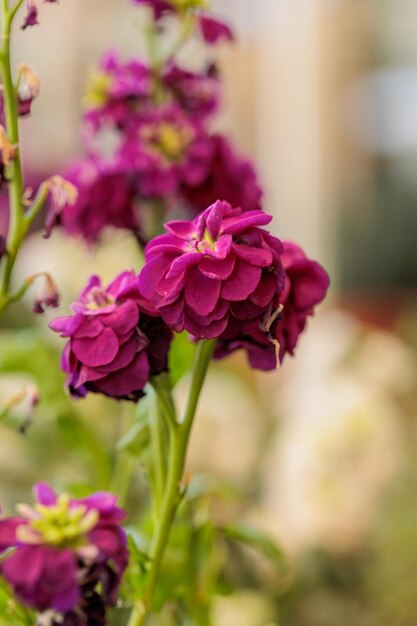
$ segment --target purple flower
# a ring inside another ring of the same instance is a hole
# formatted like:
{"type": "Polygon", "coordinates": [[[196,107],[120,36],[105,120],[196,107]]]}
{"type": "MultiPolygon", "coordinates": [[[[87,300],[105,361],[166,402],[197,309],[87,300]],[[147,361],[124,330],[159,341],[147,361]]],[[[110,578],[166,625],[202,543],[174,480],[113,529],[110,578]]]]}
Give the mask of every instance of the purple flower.
{"type": "Polygon", "coordinates": [[[73,202],[65,204],[59,212],[58,220],[66,232],[73,236],[80,236],[89,243],[95,243],[106,227],[112,227],[133,230],[137,230],[139,225],[134,203],[136,192],[133,179],[120,164],[108,164],[95,158],[87,157],[76,162],[68,168],[63,176],[74,185],[78,191],[77,199],[73,202]]]}
{"type": "Polygon", "coordinates": [[[198,73],[189,71],[175,64],[171,64],[166,69],[162,77],[164,86],[170,91],[172,96],[182,109],[197,119],[203,119],[217,111],[219,105],[220,95],[220,83],[217,71],[214,65],[210,65],[205,72],[198,73]]]}
{"type": "Polygon", "coordinates": [[[120,151],[119,158],[130,165],[136,172],[139,179],[138,190],[142,196],[153,197],[165,196],[176,192],[181,184],[197,185],[203,181],[206,174],[212,151],[211,143],[205,131],[199,123],[188,116],[176,105],[168,105],[153,110],[137,120],[133,120],[120,151]]]}
{"type": "Polygon", "coordinates": [[[70,615],[86,615],[85,609],[90,605],[92,596],[97,589],[102,606],[114,605],[122,576],[127,566],[128,558],[125,533],[120,525],[126,515],[116,504],[116,497],[109,493],[96,493],[85,499],[71,499],[65,494],[58,497],[47,484],[41,483],[35,486],[34,495],[36,502],[34,506],[20,505],[19,510],[20,516],[0,520],[0,550],[14,549],[1,560],[0,573],[10,585],[19,600],[40,613],[49,612],[57,617],[56,623],[71,624],[70,615]]]}
{"type": "Polygon", "coordinates": [[[166,225],[168,233],[155,238],[146,247],[146,263],[139,276],[139,284],[141,291],[159,310],[166,323],[179,332],[185,329],[198,339],[220,337],[232,320],[261,319],[284,286],[284,273],[280,259],[282,248],[281,242],[262,228],[271,221],[272,217],[261,211],[243,211],[239,208],[234,209],[227,202],[217,201],[192,222],[182,221],[171,222],[166,225]]]}
{"type": "Polygon", "coordinates": [[[26,15],[23,23],[21,27],[23,30],[30,26],[33,26],[39,24],[38,19],[38,11],[37,6],[34,0],[27,0],[26,15]]]}
{"type": "Polygon", "coordinates": [[[230,320],[228,327],[222,335],[216,347],[215,358],[222,358],[239,349],[246,349],[251,367],[263,370],[271,370],[276,368],[278,359],[282,363],[286,353],[293,354],[300,335],[306,326],[307,318],[314,314],[314,307],[324,299],[329,285],[329,277],[325,270],[316,262],[308,259],[298,245],[285,241],[281,259],[285,272],[285,285],[283,290],[278,294],[264,314],[262,319],[246,320],[239,321],[235,319],[230,320]]]}
{"type": "Polygon", "coordinates": [[[212,155],[205,179],[197,185],[183,184],[179,193],[186,199],[194,214],[202,211],[216,198],[222,198],[233,206],[238,207],[245,211],[256,210],[260,209],[262,193],[252,162],[236,153],[227,138],[218,134],[211,136],[212,155]]]}
{"type": "Polygon", "coordinates": [[[121,63],[115,50],[110,50],[104,56],[100,64],[98,72],[93,76],[85,97],[86,109],[84,116],[85,121],[90,124],[93,131],[97,131],[103,124],[112,124],[120,128],[145,105],[149,105],[152,86],[152,77],[149,68],[141,62],[134,59],[121,63]]]}
{"type": "Polygon", "coordinates": [[[62,359],[62,367],[67,376],[67,385],[73,397],[84,397],[88,392],[101,393],[112,398],[138,401],[144,394],[143,390],[151,375],[156,375],[167,369],[167,356],[171,339],[171,333],[155,310],[140,295],[137,288],[137,279],[134,272],[123,272],[106,288],[102,287],[100,279],[96,276],[92,276],[77,302],[72,305],[73,315],[56,319],[50,324],[50,328],[69,340],[65,348],[62,359]]]}
{"type": "Polygon", "coordinates": [[[228,41],[234,41],[234,34],[230,27],[222,21],[207,14],[203,13],[199,13],[198,20],[201,33],[206,43],[213,45],[223,40],[228,41]]]}

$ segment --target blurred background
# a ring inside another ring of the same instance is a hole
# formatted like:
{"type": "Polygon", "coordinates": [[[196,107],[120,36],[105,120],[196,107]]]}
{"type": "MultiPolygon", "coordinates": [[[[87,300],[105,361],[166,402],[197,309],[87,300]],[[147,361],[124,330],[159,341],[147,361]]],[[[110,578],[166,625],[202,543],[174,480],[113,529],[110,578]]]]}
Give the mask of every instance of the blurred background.
{"type": "MultiPolygon", "coordinates": [[[[216,604],[215,626],[416,626],[417,587],[417,2],[406,0],[217,0],[214,7],[237,31],[237,43],[220,48],[219,59],[225,84],[224,111],[217,123],[256,164],[265,190],[264,209],[274,215],[274,234],[296,240],[331,272],[332,286],[328,303],[320,308],[299,345],[297,359],[287,360],[281,372],[254,376],[240,356],[212,368],[189,459],[194,473],[214,485],[214,516],[255,522],[281,544],[289,562],[285,573],[243,551],[234,556],[239,567],[225,567],[227,580],[216,604]]],[[[71,404],[62,390],[63,377],[58,367],[60,345],[47,329],[48,318],[32,319],[30,299],[5,320],[0,349],[0,396],[5,403],[13,394],[37,384],[42,398],[25,437],[17,429],[28,414],[27,398],[17,407],[11,423],[0,425],[0,498],[5,511],[28,496],[30,483],[41,478],[82,492],[88,486],[110,486],[114,442],[123,431],[124,407],[95,398],[71,404]]],[[[89,74],[109,45],[128,55],[141,53],[140,14],[125,0],[63,0],[58,7],[42,7],[40,27],[16,34],[15,59],[33,64],[42,79],[42,94],[31,117],[22,121],[26,167],[34,176],[56,172],[82,150],[79,135],[80,100],[89,74]]],[[[140,264],[134,243],[127,234],[111,234],[99,248],[90,249],[56,231],[47,243],[37,232],[28,240],[17,267],[17,281],[38,270],[51,269],[63,295],[62,315],[93,271],[109,279],[120,270],[140,264]]],[[[144,482],[139,474],[129,496],[135,516],[144,482]]],[[[177,391],[181,403],[186,380],[177,391]]]]}

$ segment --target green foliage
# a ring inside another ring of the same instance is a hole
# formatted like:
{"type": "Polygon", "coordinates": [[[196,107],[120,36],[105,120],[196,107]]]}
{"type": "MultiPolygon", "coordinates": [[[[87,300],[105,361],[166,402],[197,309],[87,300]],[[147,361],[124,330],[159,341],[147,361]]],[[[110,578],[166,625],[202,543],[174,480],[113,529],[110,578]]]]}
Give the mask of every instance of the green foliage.
{"type": "Polygon", "coordinates": [[[175,335],[170,349],[169,358],[169,366],[172,388],[190,371],[193,362],[195,351],[195,343],[190,340],[190,337],[187,332],[183,332],[175,335]]]}
{"type": "Polygon", "coordinates": [[[272,562],[279,572],[284,573],[287,569],[287,562],[281,549],[275,541],[259,530],[247,524],[241,523],[226,525],[221,530],[226,537],[244,544],[256,550],[261,554],[272,562]]]}

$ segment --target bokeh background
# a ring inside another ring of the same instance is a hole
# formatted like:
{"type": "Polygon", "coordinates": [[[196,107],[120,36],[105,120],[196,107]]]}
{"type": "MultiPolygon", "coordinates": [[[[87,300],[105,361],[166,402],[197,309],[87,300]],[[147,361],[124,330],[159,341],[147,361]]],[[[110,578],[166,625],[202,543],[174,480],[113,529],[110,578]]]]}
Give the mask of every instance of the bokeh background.
{"type": "MultiPolygon", "coordinates": [[[[233,555],[235,566],[227,575],[241,586],[238,592],[226,584],[216,603],[215,626],[416,626],[417,588],[417,2],[410,0],[218,0],[214,4],[239,35],[235,46],[220,48],[219,59],[225,84],[224,111],[217,123],[256,164],[265,190],[264,209],[275,215],[274,234],[300,242],[309,255],[326,265],[333,279],[329,300],[317,312],[299,346],[297,356],[275,374],[254,375],[240,356],[213,368],[203,399],[189,461],[194,475],[213,485],[214,516],[255,522],[281,544],[288,557],[285,572],[246,552],[233,555]]],[[[60,345],[47,329],[48,316],[33,320],[30,297],[4,320],[0,341],[0,396],[4,404],[16,393],[37,384],[42,398],[26,436],[18,430],[28,411],[27,400],[18,405],[8,422],[0,424],[0,497],[4,510],[27,498],[32,481],[43,478],[81,493],[87,486],[108,488],[114,478],[114,443],[123,431],[127,409],[96,397],[74,404],[64,395],[58,363],[60,345]]],[[[42,78],[42,96],[33,106],[33,115],[22,122],[26,169],[35,177],[58,171],[82,150],[79,135],[80,102],[87,77],[109,45],[128,55],[142,52],[140,13],[123,0],[63,0],[58,7],[42,7],[41,26],[16,34],[15,59],[33,64],[42,78]]],[[[136,247],[127,234],[111,233],[99,248],[90,249],[56,231],[48,242],[35,232],[27,242],[18,263],[16,281],[38,270],[51,269],[63,295],[62,313],[93,271],[109,278],[127,267],[139,267],[136,247]]],[[[129,494],[133,518],[140,511],[144,480],[139,472],[129,494]]],[[[196,50],[184,50],[185,58],[195,58],[196,50]]],[[[177,391],[181,403],[186,380],[177,391]]]]}

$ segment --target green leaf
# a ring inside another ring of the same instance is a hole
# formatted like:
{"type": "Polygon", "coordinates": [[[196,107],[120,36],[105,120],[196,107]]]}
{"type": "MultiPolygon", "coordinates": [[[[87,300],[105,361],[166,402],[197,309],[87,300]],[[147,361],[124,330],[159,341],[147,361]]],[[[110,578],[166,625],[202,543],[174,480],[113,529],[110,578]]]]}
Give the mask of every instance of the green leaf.
{"type": "Polygon", "coordinates": [[[226,526],[221,529],[224,535],[228,538],[237,541],[253,548],[267,558],[281,571],[287,569],[287,561],[281,549],[274,540],[257,529],[247,524],[241,523],[226,526]]]}
{"type": "Polygon", "coordinates": [[[174,336],[174,338],[170,348],[169,357],[169,364],[171,384],[173,388],[191,369],[195,351],[195,344],[191,341],[187,332],[183,332],[174,336]]]}
{"type": "Polygon", "coordinates": [[[119,451],[123,451],[133,455],[137,458],[142,456],[149,448],[150,442],[149,413],[150,409],[150,404],[149,395],[140,400],[136,412],[136,418],[133,424],[117,443],[117,447],[119,451]]]}

